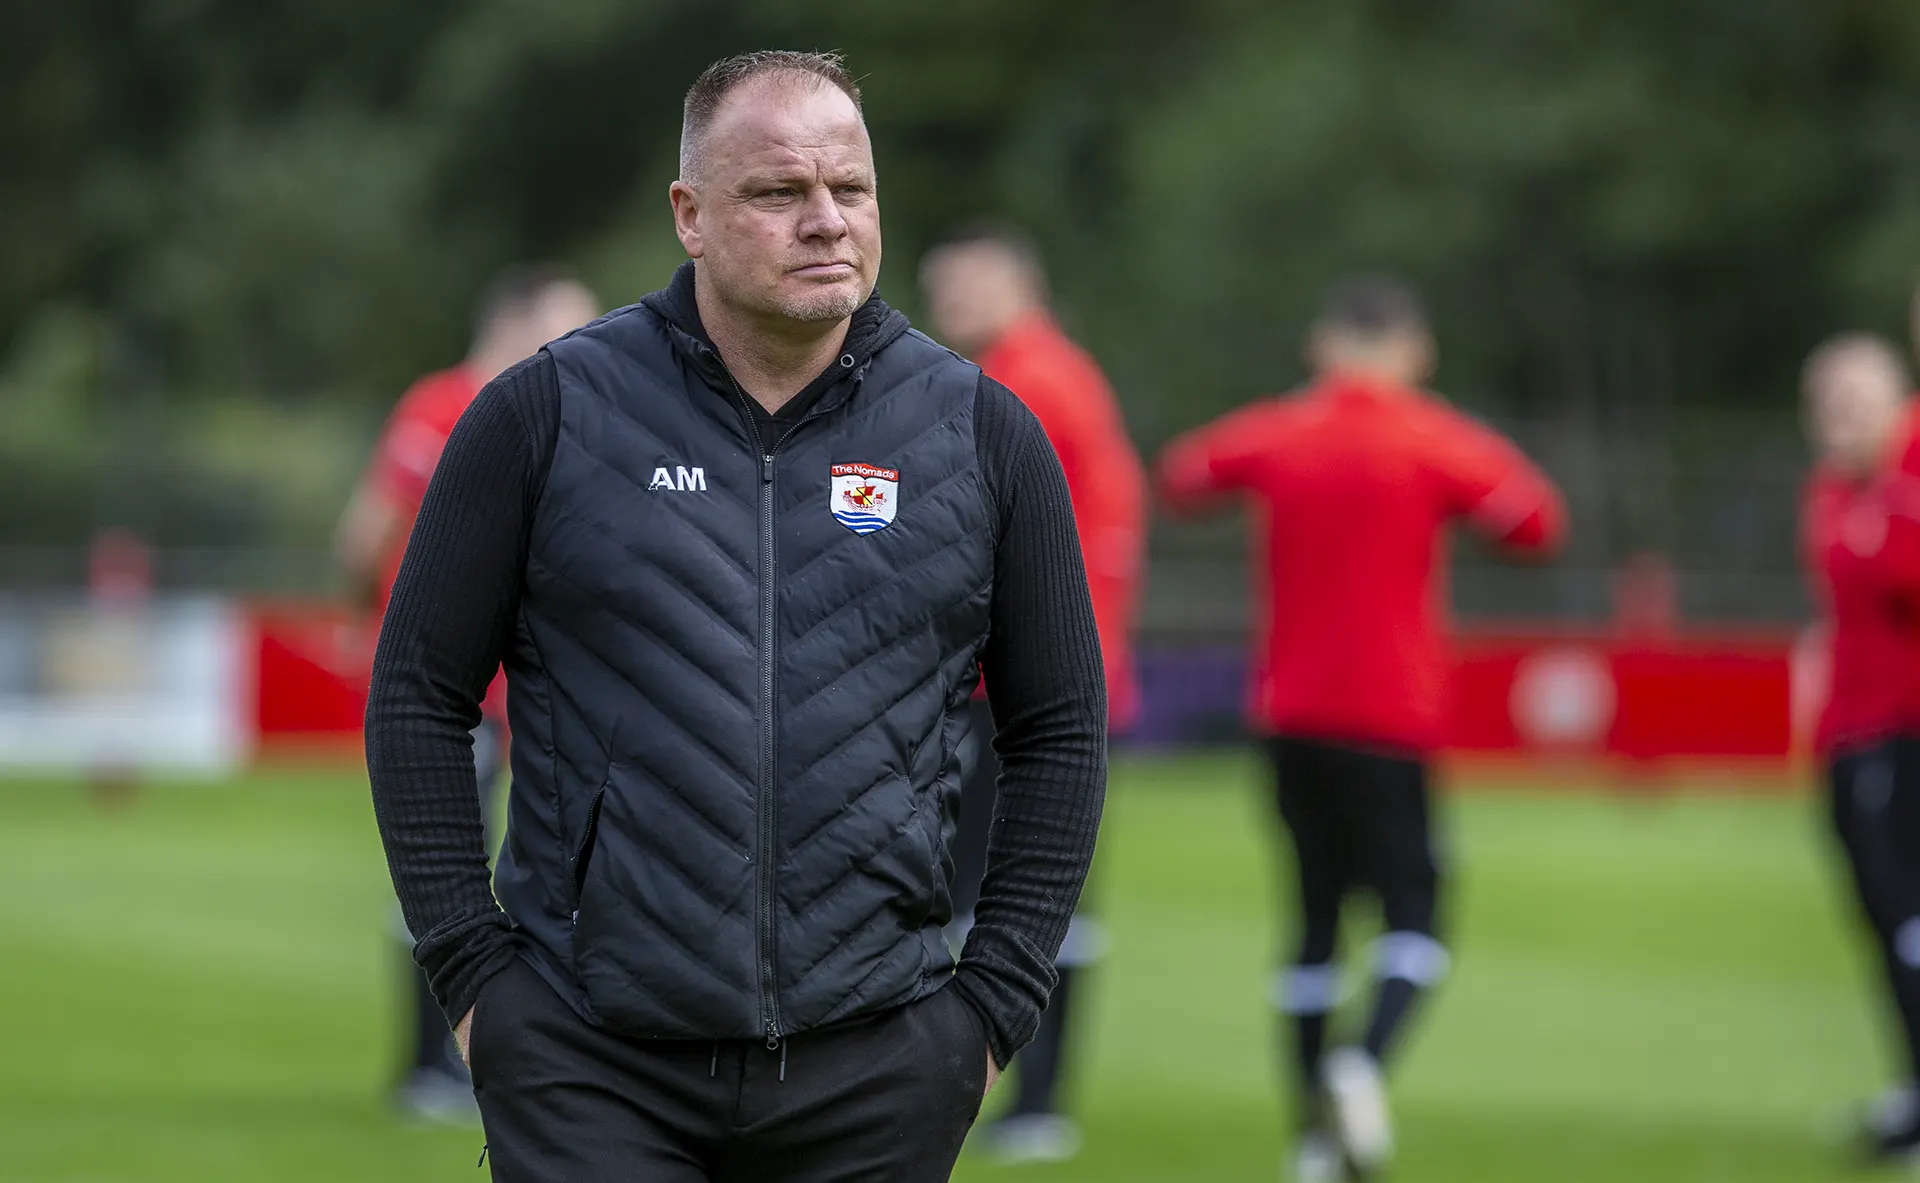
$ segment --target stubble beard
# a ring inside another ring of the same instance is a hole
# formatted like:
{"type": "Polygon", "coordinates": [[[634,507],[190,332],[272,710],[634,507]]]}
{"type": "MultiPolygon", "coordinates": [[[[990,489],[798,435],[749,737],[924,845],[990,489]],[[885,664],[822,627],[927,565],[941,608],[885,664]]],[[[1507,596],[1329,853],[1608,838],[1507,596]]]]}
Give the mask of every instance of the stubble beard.
{"type": "Polygon", "coordinates": [[[828,290],[804,296],[783,296],[775,299],[774,310],[783,318],[799,323],[810,324],[841,321],[850,317],[865,302],[859,292],[837,283],[828,290]]]}

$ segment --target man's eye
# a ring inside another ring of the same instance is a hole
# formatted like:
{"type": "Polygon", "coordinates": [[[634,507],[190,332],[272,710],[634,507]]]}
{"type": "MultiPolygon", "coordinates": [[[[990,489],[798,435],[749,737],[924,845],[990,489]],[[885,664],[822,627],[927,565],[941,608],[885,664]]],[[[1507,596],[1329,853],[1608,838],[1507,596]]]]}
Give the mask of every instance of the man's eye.
{"type": "Polygon", "coordinates": [[[797,191],[790,187],[782,186],[771,188],[763,191],[762,196],[778,198],[789,198],[795,196],[797,191]]]}

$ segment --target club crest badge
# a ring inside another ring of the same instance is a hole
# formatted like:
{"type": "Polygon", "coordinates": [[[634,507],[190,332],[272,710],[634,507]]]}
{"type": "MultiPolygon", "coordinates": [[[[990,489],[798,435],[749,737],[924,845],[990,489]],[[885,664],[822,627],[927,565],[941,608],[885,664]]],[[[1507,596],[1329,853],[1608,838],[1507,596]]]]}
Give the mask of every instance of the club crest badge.
{"type": "Polygon", "coordinates": [[[831,466],[830,509],[834,518],[856,534],[869,534],[890,525],[896,517],[899,494],[899,471],[865,464],[837,464],[831,466]]]}

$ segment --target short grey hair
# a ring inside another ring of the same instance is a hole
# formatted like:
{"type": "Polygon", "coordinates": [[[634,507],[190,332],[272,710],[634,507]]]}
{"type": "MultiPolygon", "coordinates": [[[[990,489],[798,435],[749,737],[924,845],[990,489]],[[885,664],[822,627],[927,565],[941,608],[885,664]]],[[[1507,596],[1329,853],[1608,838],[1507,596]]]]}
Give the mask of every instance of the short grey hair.
{"type": "Polygon", "coordinates": [[[707,130],[726,97],[739,86],[754,79],[778,74],[791,76],[816,86],[833,85],[850,98],[857,109],[861,107],[861,91],[838,52],[807,52],[784,50],[760,50],[728,57],[709,65],[697,78],[685,96],[679,158],[680,179],[693,182],[702,166],[701,155],[707,130]]]}

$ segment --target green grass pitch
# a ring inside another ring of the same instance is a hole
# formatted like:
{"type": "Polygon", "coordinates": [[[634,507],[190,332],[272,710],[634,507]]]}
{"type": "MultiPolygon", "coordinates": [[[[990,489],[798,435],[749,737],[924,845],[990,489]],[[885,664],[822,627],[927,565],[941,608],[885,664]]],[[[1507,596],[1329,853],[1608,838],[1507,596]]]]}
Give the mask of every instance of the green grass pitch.
{"type": "MultiPolygon", "coordinates": [[[[1798,1183],[1844,1177],[1835,1143],[1845,1106],[1873,1091],[1886,1072],[1865,958],[1842,902],[1816,810],[1806,799],[1706,796],[1647,802],[1545,790],[1456,796],[1448,809],[1457,969],[1410,1046],[1395,1086],[1403,1152],[1395,1179],[1468,1183],[1627,1181],[1798,1183]]],[[[390,898],[363,783],[338,773],[277,774],[225,786],[156,787],[121,809],[96,808],[71,786],[0,781],[0,1181],[416,1181],[478,1179],[479,1133],[405,1128],[385,1115],[380,1091],[393,1054],[398,971],[389,959],[390,898]]],[[[1094,995],[1076,1086],[1089,1146],[1073,1165],[1003,1171],[965,1160],[956,1178],[1130,1183],[1280,1179],[1284,1115],[1267,994],[1281,890],[1271,865],[1265,791],[1251,762],[1221,756],[1119,761],[1096,883],[1116,944],[1094,995]]]]}

